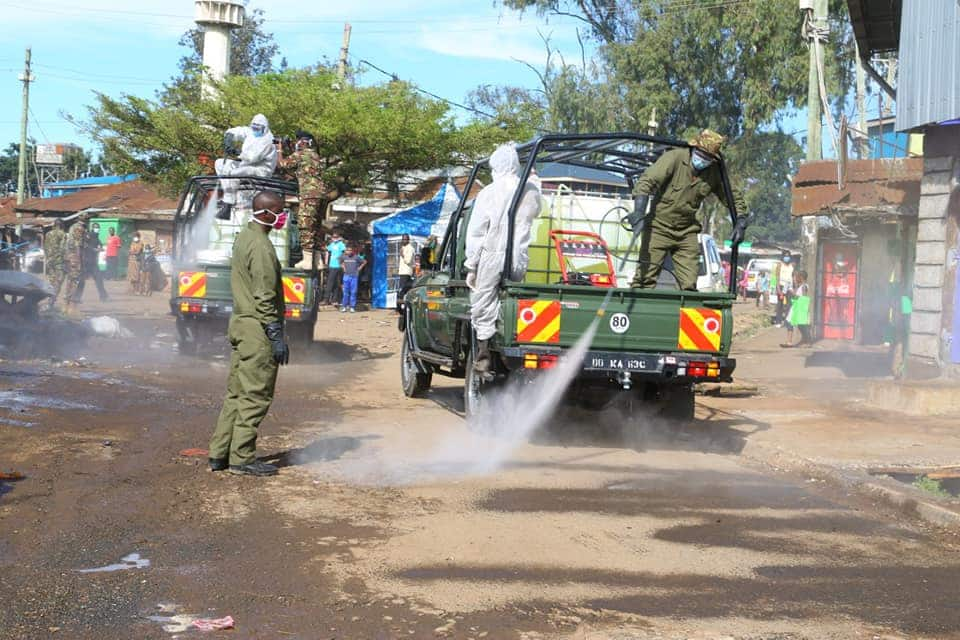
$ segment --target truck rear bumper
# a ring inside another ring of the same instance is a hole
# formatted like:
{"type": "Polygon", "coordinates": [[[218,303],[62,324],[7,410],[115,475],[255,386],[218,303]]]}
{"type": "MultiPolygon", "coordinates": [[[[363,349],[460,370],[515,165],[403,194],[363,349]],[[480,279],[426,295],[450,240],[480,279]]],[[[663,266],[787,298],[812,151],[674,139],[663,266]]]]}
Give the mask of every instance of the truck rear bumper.
{"type": "MultiPolygon", "coordinates": [[[[730,382],[736,366],[736,359],[716,355],[680,352],[668,353],[644,353],[601,351],[588,351],[583,360],[581,377],[609,378],[628,373],[632,377],[654,381],[682,383],[709,381],[730,382]]],[[[551,369],[564,353],[564,349],[545,347],[508,347],[499,351],[509,369],[551,369]]]]}

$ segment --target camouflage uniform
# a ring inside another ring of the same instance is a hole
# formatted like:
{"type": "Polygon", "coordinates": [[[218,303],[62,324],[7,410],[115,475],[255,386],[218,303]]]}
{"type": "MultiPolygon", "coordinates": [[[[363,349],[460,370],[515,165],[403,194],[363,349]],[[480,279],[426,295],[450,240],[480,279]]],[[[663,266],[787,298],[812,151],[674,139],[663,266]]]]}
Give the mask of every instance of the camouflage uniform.
{"type": "Polygon", "coordinates": [[[76,303],[76,296],[77,290],[83,278],[83,253],[85,234],[85,226],[83,221],[77,221],[70,227],[64,246],[64,271],[66,288],[64,298],[68,309],[76,303]]]}
{"type": "MultiPolygon", "coordinates": [[[[696,216],[704,199],[714,193],[729,210],[731,204],[724,193],[720,171],[716,163],[699,172],[692,167],[690,148],[675,148],[664,153],[637,180],[634,190],[635,195],[649,195],[654,204],[641,238],[639,262],[632,287],[655,288],[666,254],[671,254],[679,288],[686,290],[696,290],[699,258],[699,236],[701,225],[696,216]]],[[[718,157],[725,138],[712,131],[705,130],[689,142],[692,146],[718,157]]],[[[733,199],[738,211],[742,213],[746,210],[742,192],[734,188],[733,199]]]]}
{"type": "Polygon", "coordinates": [[[299,184],[298,224],[301,248],[304,251],[313,251],[316,237],[323,213],[321,209],[327,197],[327,191],[322,179],[322,162],[317,152],[312,147],[305,147],[296,151],[288,157],[281,160],[279,164],[281,169],[288,173],[294,174],[299,184]]]}
{"type": "Polygon", "coordinates": [[[61,291],[66,276],[64,259],[65,253],[66,234],[58,226],[47,234],[44,240],[44,257],[47,277],[53,289],[54,293],[50,301],[50,309],[54,308],[61,291]]]}

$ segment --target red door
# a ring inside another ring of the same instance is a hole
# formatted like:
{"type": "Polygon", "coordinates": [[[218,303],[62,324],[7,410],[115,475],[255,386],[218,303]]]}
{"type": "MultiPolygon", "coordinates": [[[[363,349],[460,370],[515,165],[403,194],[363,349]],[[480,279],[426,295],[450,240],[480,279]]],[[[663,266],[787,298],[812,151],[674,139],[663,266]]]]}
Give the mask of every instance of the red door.
{"type": "Polygon", "coordinates": [[[853,340],[855,335],[857,284],[857,273],[859,257],[859,245],[839,243],[823,243],[821,256],[822,292],[820,315],[820,334],[825,339],[853,340]]]}

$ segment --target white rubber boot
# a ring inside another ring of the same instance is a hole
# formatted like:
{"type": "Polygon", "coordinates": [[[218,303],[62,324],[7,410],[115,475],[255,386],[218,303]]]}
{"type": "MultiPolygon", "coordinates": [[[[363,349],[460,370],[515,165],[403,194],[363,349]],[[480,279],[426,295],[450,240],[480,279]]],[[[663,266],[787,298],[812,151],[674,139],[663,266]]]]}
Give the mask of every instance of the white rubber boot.
{"type": "Polygon", "coordinates": [[[311,270],[313,267],[313,251],[303,251],[303,256],[302,260],[294,265],[294,268],[304,270],[311,270]]]}

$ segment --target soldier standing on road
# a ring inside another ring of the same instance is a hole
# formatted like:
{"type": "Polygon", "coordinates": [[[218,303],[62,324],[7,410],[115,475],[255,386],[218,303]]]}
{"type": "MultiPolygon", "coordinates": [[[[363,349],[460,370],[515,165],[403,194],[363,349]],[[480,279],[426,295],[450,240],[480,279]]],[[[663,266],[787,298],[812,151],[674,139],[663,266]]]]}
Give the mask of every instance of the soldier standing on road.
{"type": "Polygon", "coordinates": [[[321,159],[315,148],[315,141],[312,135],[304,131],[297,131],[296,151],[287,158],[282,158],[278,164],[281,169],[295,174],[299,187],[298,226],[300,243],[303,254],[302,260],[294,266],[299,269],[312,269],[314,252],[322,214],[321,209],[329,196],[321,177],[323,168],[321,159]]]}
{"type": "Polygon", "coordinates": [[[138,293],[140,280],[140,264],[144,247],[139,235],[134,233],[128,254],[127,278],[129,285],[129,289],[130,293],[138,293]]]}
{"type": "Polygon", "coordinates": [[[231,287],[233,298],[233,309],[227,333],[232,347],[230,371],[225,399],[209,448],[209,464],[212,471],[228,470],[239,475],[268,476],[277,474],[276,466],[256,460],[256,443],[259,425],[272,403],[279,366],[289,362],[289,350],[284,338],[283,326],[285,311],[280,265],[268,235],[272,229],[282,229],[287,219],[282,196],[272,192],[261,192],[253,200],[253,218],[235,240],[231,265],[231,287]]]}
{"type": "Polygon", "coordinates": [[[64,298],[66,315],[73,315],[76,309],[77,299],[77,293],[83,278],[83,248],[85,232],[82,218],[70,226],[64,246],[65,289],[64,298]]]}
{"type": "Polygon", "coordinates": [[[100,230],[99,224],[94,223],[90,231],[84,234],[82,256],[82,275],[75,294],[76,302],[81,303],[87,277],[92,277],[98,290],[100,302],[106,302],[109,298],[104,286],[102,273],[99,268],[99,254],[103,246],[99,236],[100,230]]]}
{"type": "MultiPolygon", "coordinates": [[[[632,286],[642,288],[655,288],[666,255],[671,254],[680,290],[696,290],[699,258],[699,245],[698,236],[702,227],[696,215],[703,201],[712,193],[730,210],[732,204],[726,200],[719,168],[717,164],[725,138],[716,132],[705,129],[689,142],[691,148],[677,148],[667,151],[640,176],[633,191],[636,197],[635,212],[646,212],[649,199],[653,200],[652,212],[635,221],[634,231],[642,233],[639,262],[632,286]]],[[[733,196],[740,217],[731,239],[736,243],[742,242],[746,227],[745,204],[741,193],[735,189],[733,196]]]]}
{"type": "Polygon", "coordinates": [[[54,310],[66,277],[65,265],[66,235],[62,228],[63,222],[57,219],[53,229],[44,237],[44,255],[46,274],[54,292],[49,304],[49,310],[54,310]]]}

